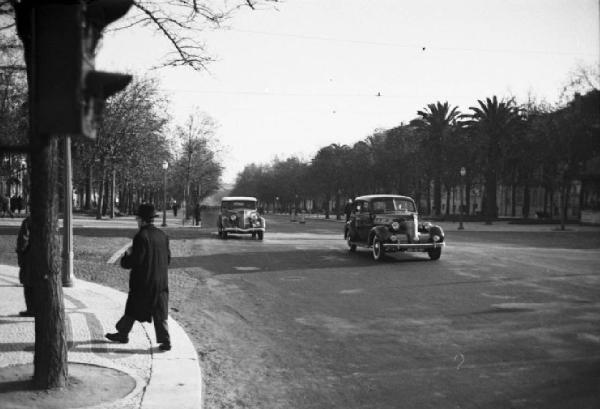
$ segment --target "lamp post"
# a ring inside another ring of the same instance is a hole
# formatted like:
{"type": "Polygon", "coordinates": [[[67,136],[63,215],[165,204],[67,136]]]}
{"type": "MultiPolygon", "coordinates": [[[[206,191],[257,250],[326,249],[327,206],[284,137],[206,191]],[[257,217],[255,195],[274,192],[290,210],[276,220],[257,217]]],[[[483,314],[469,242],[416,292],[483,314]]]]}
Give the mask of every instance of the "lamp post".
{"type": "Polygon", "coordinates": [[[458,229],[463,231],[464,227],[463,223],[464,201],[464,178],[466,174],[466,169],[463,165],[460,170],[461,181],[460,192],[461,196],[460,205],[460,210],[459,215],[460,213],[459,225],[458,229]]]}
{"type": "Polygon", "coordinates": [[[167,192],[166,194],[167,184],[167,175],[168,163],[165,159],[162,164],[162,167],[164,171],[164,176],[163,197],[163,218],[162,227],[166,227],[167,226],[166,219],[166,200],[167,192]]]}

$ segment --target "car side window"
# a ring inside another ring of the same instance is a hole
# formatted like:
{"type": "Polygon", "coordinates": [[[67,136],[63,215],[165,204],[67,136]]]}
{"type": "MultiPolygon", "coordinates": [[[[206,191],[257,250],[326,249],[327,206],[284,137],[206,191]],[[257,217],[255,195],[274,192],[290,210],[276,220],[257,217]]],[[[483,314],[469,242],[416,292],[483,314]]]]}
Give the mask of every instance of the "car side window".
{"type": "Polygon", "coordinates": [[[358,205],[357,211],[363,214],[368,212],[368,204],[365,202],[359,202],[358,205]]]}

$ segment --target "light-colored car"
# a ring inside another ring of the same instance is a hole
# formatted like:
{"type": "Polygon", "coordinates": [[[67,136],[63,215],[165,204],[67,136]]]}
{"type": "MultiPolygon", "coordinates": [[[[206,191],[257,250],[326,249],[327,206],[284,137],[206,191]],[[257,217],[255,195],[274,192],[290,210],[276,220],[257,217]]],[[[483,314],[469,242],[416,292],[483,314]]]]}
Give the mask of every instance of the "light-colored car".
{"type": "Polygon", "coordinates": [[[221,201],[221,209],[217,221],[218,234],[220,238],[225,239],[231,234],[251,234],[253,238],[263,239],[266,228],[266,221],[259,213],[257,209],[257,199],[253,197],[231,196],[233,197],[223,197],[221,201]]]}
{"type": "Polygon", "coordinates": [[[414,200],[410,197],[398,195],[368,195],[355,198],[353,203],[350,218],[345,227],[344,236],[351,251],[355,251],[357,247],[370,248],[374,259],[380,261],[387,252],[409,251],[414,252],[426,252],[433,261],[439,259],[445,243],[445,237],[442,228],[427,222],[420,221],[414,200]]]}

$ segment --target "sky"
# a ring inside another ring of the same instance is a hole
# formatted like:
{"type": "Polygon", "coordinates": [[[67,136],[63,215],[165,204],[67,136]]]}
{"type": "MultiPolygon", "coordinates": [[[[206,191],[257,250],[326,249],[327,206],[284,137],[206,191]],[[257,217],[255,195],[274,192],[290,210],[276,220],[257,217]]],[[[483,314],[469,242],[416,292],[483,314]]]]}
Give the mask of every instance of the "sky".
{"type": "Polygon", "coordinates": [[[417,112],[431,103],[446,101],[466,112],[480,100],[495,95],[499,98],[516,97],[518,102],[525,102],[529,96],[552,103],[557,103],[561,89],[577,66],[598,66],[600,59],[600,13],[598,0],[299,0],[286,0],[276,6],[254,11],[241,9],[227,24],[228,28],[206,33],[201,37],[217,61],[208,66],[209,72],[199,72],[186,68],[168,68],[147,72],[160,61],[165,51],[165,40],[141,28],[107,34],[96,61],[99,69],[148,74],[160,78],[162,89],[171,101],[171,113],[176,123],[183,123],[196,109],[205,112],[219,124],[216,134],[222,147],[223,181],[230,184],[249,163],[266,164],[293,156],[309,161],[319,149],[332,143],[352,145],[381,129],[390,129],[417,117],[417,112]]]}

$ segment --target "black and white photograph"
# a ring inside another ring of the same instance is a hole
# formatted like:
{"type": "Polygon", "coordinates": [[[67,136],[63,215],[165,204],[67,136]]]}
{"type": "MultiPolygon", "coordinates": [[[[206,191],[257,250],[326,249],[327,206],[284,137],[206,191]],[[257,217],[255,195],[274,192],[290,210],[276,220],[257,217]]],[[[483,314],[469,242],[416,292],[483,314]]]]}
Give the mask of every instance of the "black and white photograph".
{"type": "Polygon", "coordinates": [[[0,0],[0,409],[596,409],[600,407],[600,0],[0,0]]]}

